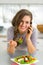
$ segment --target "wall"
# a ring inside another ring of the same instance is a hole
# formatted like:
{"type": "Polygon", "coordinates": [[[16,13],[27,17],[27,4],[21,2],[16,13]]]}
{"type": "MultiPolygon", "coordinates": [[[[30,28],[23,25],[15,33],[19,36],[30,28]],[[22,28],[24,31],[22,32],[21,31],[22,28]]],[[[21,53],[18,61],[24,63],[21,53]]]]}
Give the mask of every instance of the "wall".
{"type": "MultiPolygon", "coordinates": [[[[37,5],[39,4],[35,5],[23,4],[1,4],[0,7],[0,19],[1,23],[0,21],[0,27],[1,25],[4,26],[5,29],[7,29],[11,26],[11,22],[13,17],[17,12],[19,10],[23,8],[27,9],[31,11],[33,15],[33,21],[32,19],[33,23],[33,26],[36,27],[38,23],[39,24],[43,24],[43,5],[37,5]]],[[[42,37],[43,35],[43,34],[41,35],[42,37]]],[[[40,35],[39,32],[38,34],[40,35]]]]}
{"type": "Polygon", "coordinates": [[[14,4],[10,5],[12,4],[6,4],[8,5],[2,4],[4,5],[0,5],[0,19],[1,23],[0,21],[0,27],[2,24],[5,28],[7,26],[5,25],[7,22],[8,27],[7,25],[8,28],[11,24],[12,19],[13,17],[17,12],[19,10],[23,8],[27,9],[31,11],[33,15],[33,21],[32,19],[33,23],[34,26],[38,24],[43,24],[43,5],[35,5],[23,4],[14,4]]]}
{"type": "Polygon", "coordinates": [[[43,0],[23,0],[25,1],[21,0],[0,0],[0,3],[11,3],[12,4],[13,3],[18,4],[16,3],[21,4],[27,4],[25,3],[30,4],[43,4],[43,0]]]}

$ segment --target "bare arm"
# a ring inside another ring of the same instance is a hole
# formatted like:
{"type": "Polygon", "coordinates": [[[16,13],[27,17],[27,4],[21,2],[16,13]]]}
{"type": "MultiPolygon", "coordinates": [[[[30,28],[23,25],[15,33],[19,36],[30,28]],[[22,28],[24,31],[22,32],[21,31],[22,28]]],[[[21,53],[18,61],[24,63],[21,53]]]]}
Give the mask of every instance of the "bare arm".
{"type": "Polygon", "coordinates": [[[14,36],[14,31],[13,27],[10,27],[7,32],[7,41],[9,42],[8,45],[7,49],[8,53],[13,54],[15,52],[15,48],[17,44],[16,41],[13,40],[14,36]]]}
{"type": "Polygon", "coordinates": [[[9,45],[7,49],[8,53],[13,54],[14,53],[16,48],[15,48],[17,45],[16,41],[10,40],[9,43],[9,45]]]}
{"type": "Polygon", "coordinates": [[[33,34],[33,28],[31,26],[29,30],[30,32],[31,33],[27,33],[26,38],[27,44],[27,48],[29,53],[32,54],[36,51],[36,45],[35,47],[36,41],[35,33],[37,32],[34,32],[33,34]],[[32,37],[32,41],[31,39],[31,35],[33,35],[32,37]]]}
{"type": "Polygon", "coordinates": [[[31,53],[31,54],[35,52],[36,50],[35,46],[33,45],[31,40],[29,39],[27,43],[27,48],[29,53],[31,53]]]}

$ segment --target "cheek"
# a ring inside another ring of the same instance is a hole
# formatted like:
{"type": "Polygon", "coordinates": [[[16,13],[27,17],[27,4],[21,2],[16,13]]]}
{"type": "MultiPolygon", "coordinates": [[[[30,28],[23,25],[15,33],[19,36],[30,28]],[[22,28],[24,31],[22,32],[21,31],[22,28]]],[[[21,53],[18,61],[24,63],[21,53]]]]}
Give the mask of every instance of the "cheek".
{"type": "Polygon", "coordinates": [[[27,25],[27,28],[31,26],[29,25],[27,25]]]}
{"type": "Polygon", "coordinates": [[[20,27],[22,25],[22,21],[19,25],[20,27]]]}

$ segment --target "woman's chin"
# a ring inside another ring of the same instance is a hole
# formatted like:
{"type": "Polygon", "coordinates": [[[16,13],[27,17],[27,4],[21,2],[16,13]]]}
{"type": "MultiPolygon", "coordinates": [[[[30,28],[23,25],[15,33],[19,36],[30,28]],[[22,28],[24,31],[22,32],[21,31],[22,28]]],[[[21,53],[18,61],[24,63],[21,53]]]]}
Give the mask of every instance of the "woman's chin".
{"type": "Polygon", "coordinates": [[[21,31],[21,33],[25,33],[25,31],[21,31]]]}

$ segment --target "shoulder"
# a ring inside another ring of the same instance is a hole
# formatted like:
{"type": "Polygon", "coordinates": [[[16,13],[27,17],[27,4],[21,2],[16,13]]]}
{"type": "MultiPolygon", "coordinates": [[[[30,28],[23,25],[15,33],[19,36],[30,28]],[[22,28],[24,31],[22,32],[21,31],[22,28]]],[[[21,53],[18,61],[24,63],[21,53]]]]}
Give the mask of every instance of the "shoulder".
{"type": "Polygon", "coordinates": [[[31,37],[33,38],[37,36],[37,29],[33,27],[33,32],[31,37]]]}
{"type": "Polygon", "coordinates": [[[34,26],[33,29],[33,34],[37,33],[37,30],[34,26]]]}
{"type": "Polygon", "coordinates": [[[33,32],[31,38],[31,40],[35,47],[36,47],[37,41],[37,29],[35,28],[33,28],[33,32]]]}
{"type": "Polygon", "coordinates": [[[7,31],[7,34],[12,34],[10,35],[14,34],[14,28],[13,27],[9,27],[7,31]]]}
{"type": "Polygon", "coordinates": [[[9,27],[8,30],[13,30],[13,26],[11,27],[9,27]]]}
{"type": "Polygon", "coordinates": [[[14,37],[14,31],[13,27],[9,27],[11,28],[8,28],[7,33],[7,39],[8,41],[13,39],[14,37]]]}
{"type": "Polygon", "coordinates": [[[14,31],[13,27],[9,27],[8,30],[8,31],[12,32],[10,31],[14,31]]]}

